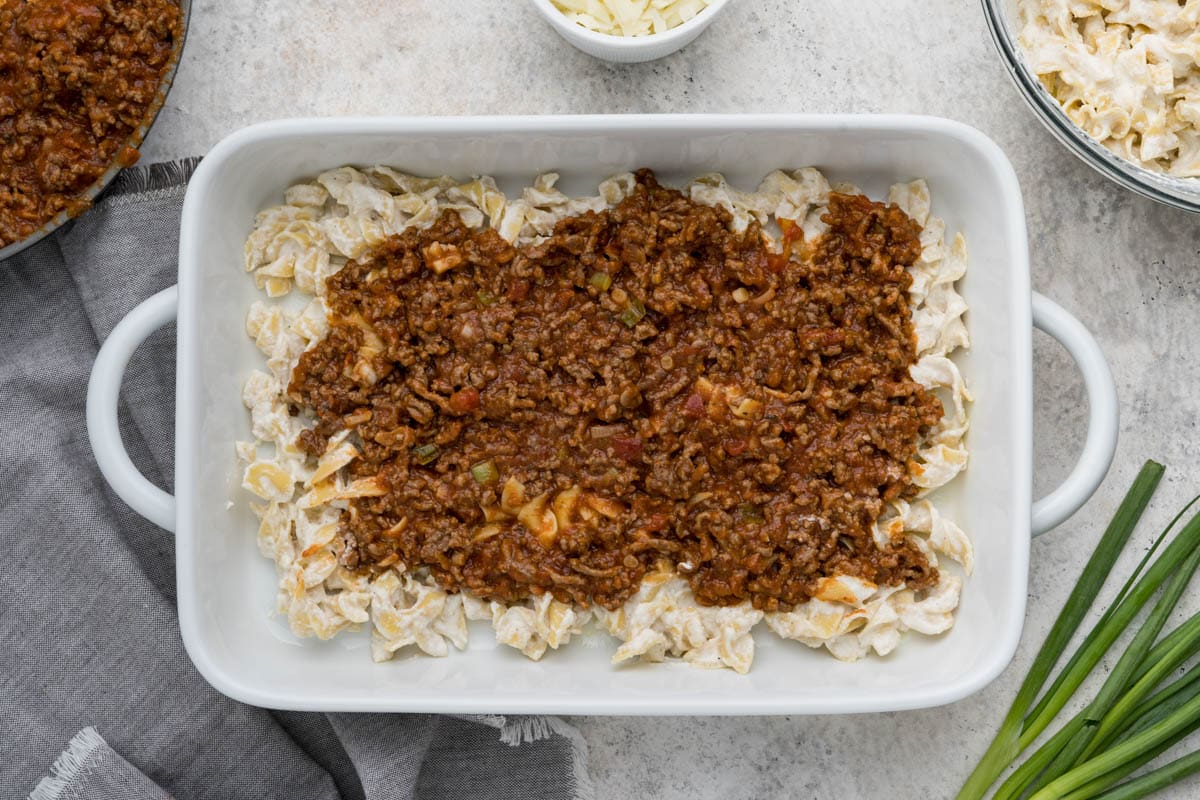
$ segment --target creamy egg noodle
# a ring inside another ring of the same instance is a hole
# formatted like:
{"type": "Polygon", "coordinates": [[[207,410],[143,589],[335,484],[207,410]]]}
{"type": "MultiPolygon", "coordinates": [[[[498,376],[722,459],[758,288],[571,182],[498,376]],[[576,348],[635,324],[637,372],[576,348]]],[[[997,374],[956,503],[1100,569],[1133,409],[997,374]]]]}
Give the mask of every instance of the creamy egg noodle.
{"type": "Polygon", "coordinates": [[[1020,42],[1035,73],[1076,125],[1121,157],[1148,170],[1178,177],[1200,177],[1200,3],[1171,0],[1019,0],[1021,24],[1020,42]]]}
{"type": "MultiPolygon", "coordinates": [[[[968,344],[964,302],[954,286],[967,270],[967,242],[932,215],[924,181],[896,184],[882,203],[811,168],[769,173],[754,192],[740,191],[718,174],[702,175],[676,191],[645,170],[611,176],[589,197],[570,197],[557,189],[558,174],[541,174],[515,197],[504,194],[493,179],[422,178],[379,166],[337,169],[286,190],[283,204],[260,212],[245,248],[245,267],[264,296],[250,307],[246,329],[266,358],[244,385],[253,438],[235,446],[259,522],[258,547],[278,567],[278,609],[297,636],[327,639],[346,629],[368,628],[376,662],[410,651],[441,657],[468,646],[468,621],[486,621],[499,641],[535,660],[583,635],[617,639],[613,663],[681,661],[746,673],[753,663],[756,629],[850,660],[892,652],[907,631],[932,637],[949,630],[974,558],[970,538],[937,507],[934,494],[966,468],[969,392],[952,356],[968,344]]],[[[613,9],[636,3],[563,2],[559,6],[613,9]]],[[[705,4],[650,1],[655,13],[705,4]]]]}

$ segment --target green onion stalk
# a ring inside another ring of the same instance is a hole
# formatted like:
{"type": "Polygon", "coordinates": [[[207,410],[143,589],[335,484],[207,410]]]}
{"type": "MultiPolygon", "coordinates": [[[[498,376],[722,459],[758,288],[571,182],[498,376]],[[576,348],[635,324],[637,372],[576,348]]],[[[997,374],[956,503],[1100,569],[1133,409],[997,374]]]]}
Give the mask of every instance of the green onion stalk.
{"type": "MultiPolygon", "coordinates": [[[[1031,796],[1030,800],[1058,800],[1095,779],[1138,759],[1148,751],[1171,741],[1181,734],[1193,729],[1200,721],[1200,693],[1173,712],[1160,722],[1125,740],[1054,780],[1031,796]]],[[[1172,780],[1181,778],[1182,774],[1172,780]]]]}
{"type": "Polygon", "coordinates": [[[1194,752],[1158,768],[1103,794],[1095,796],[1095,800],[1138,800],[1200,771],[1200,752],[1194,752]]]}
{"type": "MultiPolygon", "coordinates": [[[[1035,791],[1072,768],[1085,754],[1093,751],[1091,746],[1102,718],[1111,710],[1134,680],[1148,653],[1200,564],[1200,516],[1196,516],[1181,532],[1107,621],[1099,625],[1103,630],[1091,646],[1093,651],[1075,665],[1076,674],[1070,676],[1041,717],[1028,724],[1024,736],[1036,737],[1059,711],[1166,576],[1171,575],[1170,581],[1152,611],[1109,674],[1097,695],[1077,719],[1070,736],[1056,735],[1026,762],[1044,767],[1030,781],[1026,770],[1018,782],[1016,773],[1005,782],[995,796],[996,800],[1012,800],[1031,790],[1035,791]],[[1179,564],[1174,554],[1183,554],[1183,563],[1179,564]],[[1054,750],[1053,756],[1043,753],[1050,749],[1054,750]]],[[[1165,658],[1143,676],[1141,681],[1147,680],[1168,662],[1165,658]]],[[[1173,527],[1178,517],[1164,531],[1164,537],[1173,527]]]]}
{"type": "Polygon", "coordinates": [[[1149,460],[1142,468],[1099,542],[1037,655],[1010,708],[990,746],[957,795],[957,800],[981,800],[991,785],[1011,762],[1036,736],[1025,738],[1025,718],[1058,660],[1089,610],[1145,509],[1165,470],[1163,466],[1149,460]]]}

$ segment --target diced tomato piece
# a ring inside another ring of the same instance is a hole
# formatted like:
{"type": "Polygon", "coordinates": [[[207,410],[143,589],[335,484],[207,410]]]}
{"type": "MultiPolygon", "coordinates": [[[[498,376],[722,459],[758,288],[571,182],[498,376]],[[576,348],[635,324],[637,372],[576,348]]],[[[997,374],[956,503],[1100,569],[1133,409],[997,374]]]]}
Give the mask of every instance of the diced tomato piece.
{"type": "Polygon", "coordinates": [[[519,302],[527,298],[531,286],[529,281],[524,279],[516,279],[510,286],[506,295],[508,300],[514,302],[519,302]]]}
{"type": "Polygon", "coordinates": [[[779,219],[778,223],[784,235],[783,240],[785,246],[791,244],[792,242],[802,240],[804,235],[803,230],[793,220],[785,219],[779,219]]]}
{"type": "Polygon", "coordinates": [[[783,234],[782,241],[782,253],[768,256],[768,264],[772,271],[778,272],[783,270],[787,265],[791,257],[794,242],[803,240],[804,236],[803,229],[792,220],[784,219],[779,219],[778,223],[783,234]]]}
{"type": "Polygon", "coordinates": [[[846,338],[846,331],[830,328],[820,328],[807,331],[801,334],[802,345],[809,348],[823,349],[833,347],[839,347],[845,344],[846,338]]]}
{"type": "Polygon", "coordinates": [[[653,533],[660,532],[666,529],[669,523],[669,518],[666,514],[658,513],[654,513],[647,519],[645,527],[646,530],[653,533]]]}
{"type": "Polygon", "coordinates": [[[693,393],[686,400],[683,412],[685,416],[693,418],[700,418],[706,415],[706,405],[702,396],[698,393],[693,393]]]}
{"type": "Polygon", "coordinates": [[[480,407],[480,396],[478,390],[472,387],[468,387],[452,394],[449,399],[448,403],[450,408],[454,413],[463,414],[476,410],[480,407]]]}
{"type": "Polygon", "coordinates": [[[616,437],[612,439],[615,454],[624,460],[632,462],[637,461],[641,456],[643,445],[642,440],[638,437],[616,437]]]}

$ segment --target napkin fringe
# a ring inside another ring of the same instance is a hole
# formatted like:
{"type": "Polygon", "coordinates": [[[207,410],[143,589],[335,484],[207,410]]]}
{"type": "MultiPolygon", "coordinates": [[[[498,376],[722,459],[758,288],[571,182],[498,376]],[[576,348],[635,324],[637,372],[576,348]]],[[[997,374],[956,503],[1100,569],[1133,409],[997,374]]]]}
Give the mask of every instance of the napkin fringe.
{"type": "Polygon", "coordinates": [[[501,727],[501,741],[511,746],[547,739],[554,735],[560,736],[570,742],[571,750],[572,770],[575,786],[574,800],[595,800],[596,796],[594,786],[587,770],[588,752],[586,741],[578,730],[558,717],[534,716],[522,716],[515,718],[505,718],[501,727]]]}
{"type": "Polygon", "coordinates": [[[589,763],[587,744],[580,731],[560,718],[556,717],[546,717],[546,722],[551,730],[569,741],[572,749],[572,769],[575,786],[575,800],[596,800],[597,795],[586,765],[589,763]]]}
{"type": "Polygon", "coordinates": [[[202,158],[192,157],[170,162],[149,164],[126,169],[120,172],[104,193],[105,199],[121,195],[146,193],[179,186],[187,183],[202,158]]]}
{"type": "Polygon", "coordinates": [[[60,800],[67,789],[80,778],[87,763],[95,751],[106,743],[93,726],[89,726],[79,731],[69,742],[65,750],[56,758],[51,767],[50,774],[42,778],[29,795],[27,800],[60,800]]]}
{"type": "Polygon", "coordinates": [[[535,716],[520,716],[520,717],[505,719],[501,729],[501,742],[513,746],[540,741],[549,738],[552,734],[547,717],[535,716]]]}

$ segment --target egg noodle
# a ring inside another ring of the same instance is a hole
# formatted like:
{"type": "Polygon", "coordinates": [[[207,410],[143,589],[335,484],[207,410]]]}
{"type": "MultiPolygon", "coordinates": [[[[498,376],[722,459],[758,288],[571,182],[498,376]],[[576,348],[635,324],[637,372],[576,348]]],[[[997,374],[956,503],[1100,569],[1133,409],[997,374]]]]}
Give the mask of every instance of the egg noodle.
{"type": "MultiPolygon", "coordinates": [[[[489,176],[462,183],[446,177],[419,178],[380,166],[361,171],[347,166],[286,190],[284,204],[261,212],[245,247],[245,267],[268,298],[253,303],[246,328],[266,358],[266,370],[252,372],[242,394],[251,415],[253,441],[237,442],[237,454],[244,465],[243,486],[257,498],[259,549],[278,566],[278,613],[285,615],[295,636],[327,639],[345,629],[370,624],[372,658],[383,662],[410,645],[434,657],[468,646],[468,620],[487,620],[499,641],[536,660],[594,626],[621,641],[612,661],[681,659],[694,665],[748,671],[754,656],[752,629],[762,621],[774,633],[848,660],[893,651],[906,631],[935,636],[952,627],[963,579],[942,569],[937,585],[922,592],[841,575],[824,578],[812,599],[786,612],[763,613],[746,602],[729,608],[700,606],[686,581],[667,568],[648,574],[636,594],[616,611],[567,605],[547,594],[518,604],[506,605],[440,589],[425,571],[410,572],[399,562],[373,578],[340,565],[339,522],[350,501],[380,491],[371,479],[350,480],[345,469],[359,454],[346,431],[334,437],[319,460],[305,456],[295,440],[312,421],[290,413],[285,392],[299,357],[327,331],[326,278],[392,236],[411,226],[429,227],[445,210],[455,209],[468,227],[491,226],[511,244],[538,242],[564,217],[613,207],[634,190],[635,176],[625,172],[601,182],[597,196],[572,199],[555,188],[558,174],[542,174],[516,198],[506,197],[489,176]],[[293,291],[307,300],[301,310],[295,308],[293,291]]],[[[954,287],[968,265],[965,239],[958,233],[947,245],[943,220],[930,216],[930,196],[924,181],[893,185],[888,198],[922,226],[922,255],[911,268],[910,300],[919,361],[909,370],[914,380],[943,397],[944,418],[924,435],[909,470],[920,493],[912,502],[896,501],[872,529],[879,547],[905,536],[937,567],[939,554],[959,563],[968,576],[974,565],[970,539],[924,496],[954,479],[966,465],[967,406],[971,396],[950,354],[969,345],[963,318],[967,306],[954,287]]],[[[847,184],[830,185],[818,170],[770,173],[753,193],[738,191],[717,173],[696,178],[683,190],[693,201],[726,208],[740,232],[754,219],[762,224],[771,251],[780,252],[777,220],[794,220],[812,240],[827,227],[821,220],[831,191],[862,194],[847,184]]]]}
{"type": "Polygon", "coordinates": [[[1035,73],[1077,126],[1121,157],[1145,169],[1178,177],[1200,177],[1200,2],[1168,0],[1018,0],[1022,28],[1019,39],[1035,73]]]}

